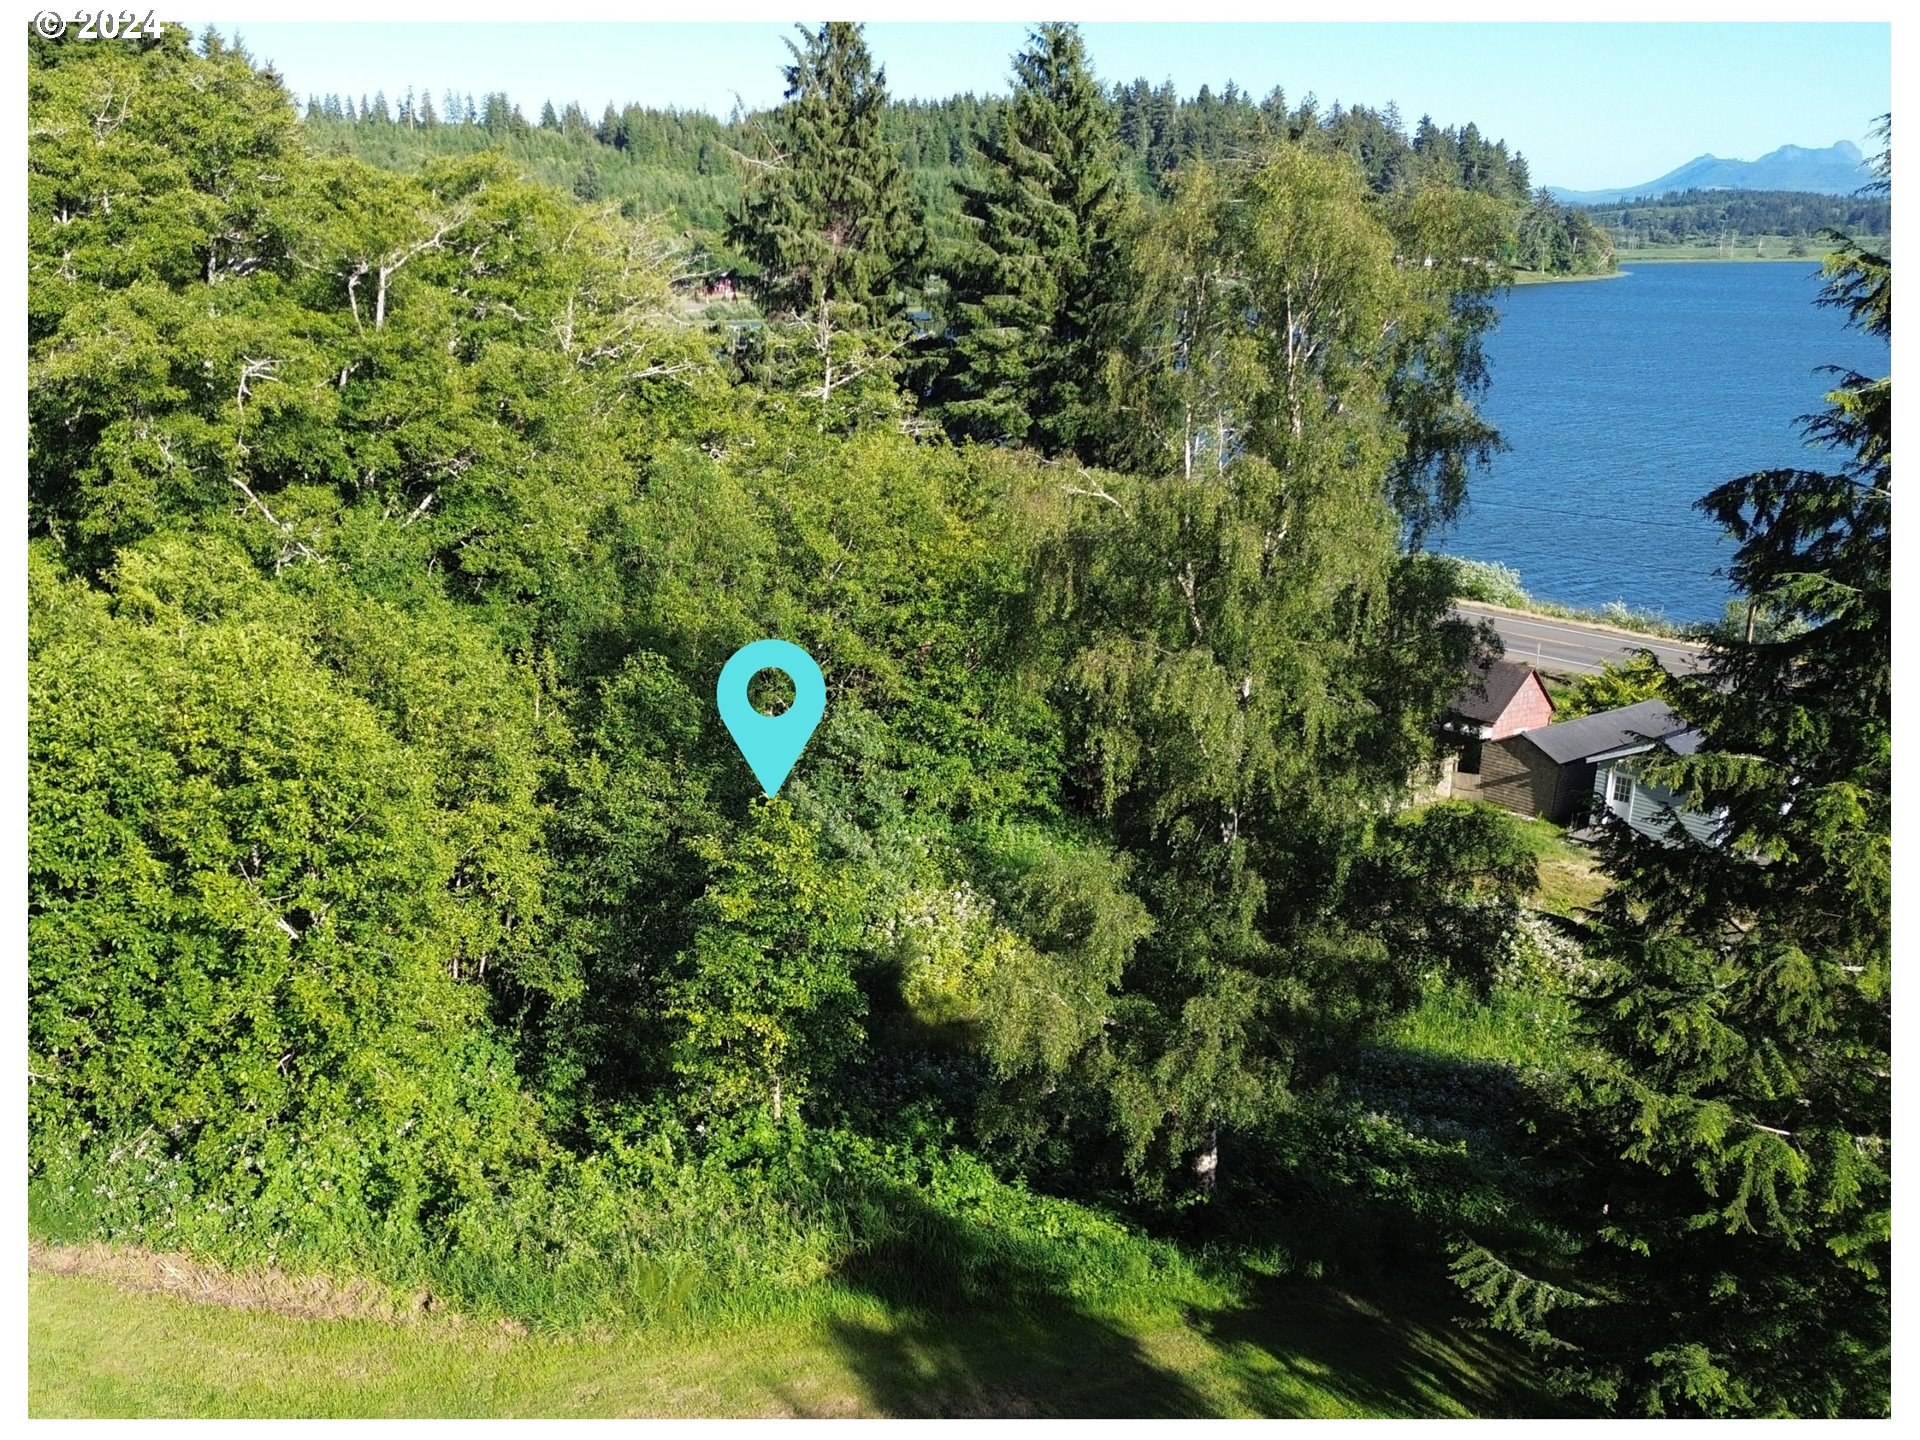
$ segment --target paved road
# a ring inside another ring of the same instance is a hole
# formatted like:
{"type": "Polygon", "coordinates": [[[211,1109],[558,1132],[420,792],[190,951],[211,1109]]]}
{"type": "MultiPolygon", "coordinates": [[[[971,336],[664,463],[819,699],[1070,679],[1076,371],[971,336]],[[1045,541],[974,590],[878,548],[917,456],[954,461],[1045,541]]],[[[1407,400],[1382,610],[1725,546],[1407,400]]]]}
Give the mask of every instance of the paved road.
{"type": "Polygon", "coordinates": [[[1598,673],[1604,660],[1618,662],[1638,647],[1649,649],[1671,670],[1693,669],[1700,663],[1701,648],[1690,643],[1639,636],[1607,627],[1543,617],[1475,603],[1461,602],[1454,608],[1467,619],[1491,621],[1505,646],[1506,657],[1548,672],[1570,675],[1598,673]]]}

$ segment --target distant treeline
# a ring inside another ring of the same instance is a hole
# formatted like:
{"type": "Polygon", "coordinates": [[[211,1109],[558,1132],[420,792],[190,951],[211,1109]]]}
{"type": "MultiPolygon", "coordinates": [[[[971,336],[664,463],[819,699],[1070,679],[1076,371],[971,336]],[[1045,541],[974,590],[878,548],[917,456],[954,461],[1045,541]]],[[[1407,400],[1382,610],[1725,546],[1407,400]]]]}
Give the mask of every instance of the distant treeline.
{"type": "Polygon", "coordinates": [[[1833,196],[1791,191],[1744,191],[1691,189],[1651,198],[1586,207],[1586,214],[1609,234],[1618,248],[1668,244],[1715,243],[1759,236],[1775,236],[1812,241],[1828,230],[1856,236],[1886,237],[1891,233],[1891,205],[1888,196],[1833,196]]]}
{"type": "MultiPolygon", "coordinates": [[[[411,89],[395,104],[384,96],[308,95],[304,114],[316,135],[382,167],[413,171],[434,155],[502,148],[534,175],[585,198],[618,201],[625,215],[670,214],[724,266],[735,261],[720,237],[740,191],[736,157],[753,150],[764,116],[738,113],[724,121],[704,112],[607,104],[596,122],[577,104],[545,104],[533,122],[501,91],[477,97],[447,92],[438,100],[411,89]]],[[[1173,172],[1188,161],[1226,162],[1277,139],[1318,144],[1355,158],[1374,193],[1387,194],[1434,180],[1508,204],[1513,221],[1507,259],[1519,268],[1591,274],[1612,268],[1612,244],[1584,213],[1533,190],[1525,156],[1469,124],[1443,127],[1425,115],[1408,131],[1396,107],[1321,106],[1311,93],[1295,105],[1277,86],[1260,100],[1232,83],[1182,98],[1170,81],[1154,87],[1143,78],[1108,90],[1116,140],[1141,193],[1164,198],[1173,172]]],[[[977,180],[977,150],[1003,127],[1008,99],[967,93],[937,100],[887,100],[884,122],[926,213],[932,246],[941,249],[959,237],[959,186],[977,180]]]]}

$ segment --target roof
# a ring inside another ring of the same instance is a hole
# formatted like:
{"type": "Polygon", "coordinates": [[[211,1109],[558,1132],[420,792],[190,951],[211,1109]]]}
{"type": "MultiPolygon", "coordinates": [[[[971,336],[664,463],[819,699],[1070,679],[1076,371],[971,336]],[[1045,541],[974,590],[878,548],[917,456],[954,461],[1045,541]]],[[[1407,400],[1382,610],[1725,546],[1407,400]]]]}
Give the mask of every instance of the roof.
{"type": "Polygon", "coordinates": [[[1679,753],[1688,754],[1698,750],[1701,736],[1661,700],[1651,700],[1524,732],[1524,736],[1558,765],[1644,751],[1664,740],[1679,753]]]}
{"type": "Polygon", "coordinates": [[[1451,700],[1449,708],[1455,713],[1465,718],[1486,723],[1497,721],[1533,673],[1530,667],[1503,659],[1480,666],[1471,667],[1470,674],[1484,680],[1485,696],[1477,695],[1471,680],[1451,700]]]}

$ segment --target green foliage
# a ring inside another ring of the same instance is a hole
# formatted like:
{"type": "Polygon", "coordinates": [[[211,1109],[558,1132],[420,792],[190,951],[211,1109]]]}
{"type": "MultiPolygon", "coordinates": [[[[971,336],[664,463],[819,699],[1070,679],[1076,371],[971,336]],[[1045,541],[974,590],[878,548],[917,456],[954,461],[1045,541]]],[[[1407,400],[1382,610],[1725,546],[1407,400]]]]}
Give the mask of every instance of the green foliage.
{"type": "MultiPolygon", "coordinates": [[[[1176,197],[1167,224],[1181,223],[1184,198],[1213,213],[1207,245],[1241,277],[1220,322],[1250,363],[1222,368],[1213,382],[1218,425],[1232,431],[1234,455],[1148,481],[1090,475],[1067,487],[1075,502],[1063,533],[1042,551],[1038,593],[1049,609],[1076,808],[1112,827],[1154,920],[1108,1042],[1106,1087],[1129,1167],[1208,1143],[1221,1124],[1243,1124],[1281,1089],[1305,1035],[1369,1004],[1387,964],[1379,937],[1358,933],[1334,912],[1342,872],[1366,841],[1365,813],[1399,791],[1465,655],[1466,627],[1446,620],[1439,566],[1401,555],[1387,479],[1405,450],[1387,398],[1393,362],[1379,338],[1427,302],[1393,262],[1394,243],[1344,160],[1282,148],[1238,179],[1231,196],[1190,188],[1176,197]]],[[[1184,404],[1162,399],[1193,373],[1170,361],[1134,393],[1170,422],[1159,434],[1182,448],[1184,404]]],[[[1145,315],[1178,336],[1193,314],[1174,298],[1188,262],[1170,260],[1145,315]]],[[[1204,169],[1185,184],[1208,186],[1204,169]]]]}
{"type": "Polygon", "coordinates": [[[862,1000],[853,978],[853,959],[864,929],[860,892],[850,880],[823,863],[816,838],[777,800],[756,807],[755,817],[731,844],[710,840],[703,848],[714,878],[695,909],[693,939],[668,994],[668,1019],[681,1027],[672,1062],[699,1108],[766,1104],[777,1122],[788,1104],[800,1105],[814,1080],[848,1062],[860,1044],[862,1000]]]}
{"type": "Polygon", "coordinates": [[[1651,651],[1639,650],[1620,662],[1606,661],[1597,674],[1576,677],[1555,699],[1554,721],[1567,721],[1661,697],[1665,693],[1670,676],[1651,651]]]}
{"type": "Polygon", "coordinates": [[[1500,562],[1479,561],[1447,556],[1458,598],[1520,609],[1532,608],[1534,602],[1523,586],[1522,578],[1517,570],[1500,562]]]}
{"type": "MultiPolygon", "coordinates": [[[[488,1033],[474,980],[496,965],[531,985],[556,981],[521,963],[541,919],[536,730],[527,726],[524,681],[456,648],[438,666],[407,650],[407,620],[339,634],[331,598],[260,590],[235,551],[165,544],[125,555],[104,593],[63,577],[37,552],[32,559],[29,891],[31,1107],[37,1135],[156,1144],[220,1202],[245,1205],[249,1232],[411,1224],[423,1209],[479,1192],[538,1145],[505,1048],[488,1033]]],[[[439,639],[459,645],[457,620],[439,616],[439,639]]]]}
{"type": "Polygon", "coordinates": [[[1403,969],[1396,1006],[1407,1005],[1425,973],[1440,973],[1489,987],[1508,937],[1516,925],[1518,900],[1539,884],[1535,847],[1519,819],[1508,811],[1477,802],[1447,800],[1399,815],[1382,825],[1348,881],[1345,912],[1376,932],[1403,969]]]}
{"type": "MultiPolygon", "coordinates": [[[[1168,1236],[1214,1234],[1228,1256],[1315,1253],[1288,1205],[1358,1242],[1354,1270],[1416,1263],[1439,1294],[1442,1244],[1469,1223],[1488,1251],[1538,1238],[1535,1170],[1489,1141],[1512,1095],[1394,1026],[1445,1028],[1441,1011],[1594,980],[1515,908],[1533,882],[1533,847],[1507,816],[1463,804],[1402,811],[1472,644],[1454,567],[1421,549],[1496,439],[1474,410],[1506,223],[1525,176],[1499,145],[1361,110],[1101,97],[1070,27],[1038,30],[1011,101],[890,105],[856,27],[828,24],[796,45],[787,107],[731,125],[634,109],[521,117],[505,97],[310,102],[303,133],[275,79],[214,38],[117,47],[34,42],[29,95],[30,1207],[43,1230],[355,1270],[549,1326],[739,1312],[834,1282],[907,1309],[1010,1299],[1048,1313],[1224,1294],[1168,1236]],[[717,672],[739,645],[772,634],[803,644],[828,678],[828,712],[779,800],[763,800],[712,709],[717,672]],[[733,212],[771,314],[703,308],[679,287],[728,261],[680,254],[650,212],[722,195],[721,151],[764,123],[784,160],[751,180],[733,212]],[[951,445],[895,382],[923,262],[965,242],[953,265],[950,424],[991,444],[951,445]],[[1119,153],[1155,192],[1135,206],[1119,153]]],[[[1804,769],[1823,789],[1788,827],[1752,832],[1782,875],[1822,844],[1873,883],[1854,840],[1879,800],[1804,769]]],[[[1709,1010],[1750,994],[1697,934],[1652,947],[1709,1010]]],[[[1797,1160],[1754,1157],[1751,1215],[1805,1217],[1797,1160]]],[[[1833,954],[1809,928],[1768,951],[1795,986],[1833,954]]],[[[1819,628],[1824,600],[1779,567],[1767,601],[1819,628]]],[[[1841,1034],[1854,1012],[1815,986],[1817,1024],[1841,1034]]],[[[1832,679],[1809,641],[1778,676],[1832,679]]],[[[1545,1008],[1527,1032],[1544,1051],[1564,1038],[1545,1008]]],[[[1642,883],[1635,922],[1677,914],[1642,883]]],[[[1807,703],[1793,733],[1831,740],[1807,703]]],[[[1456,1049],[1487,1039],[1450,1011],[1456,1049]]],[[[1844,423],[1875,424],[1865,391],[1844,423]]]]}
{"type": "Polygon", "coordinates": [[[833,311],[871,325],[899,316],[922,259],[917,218],[911,209],[905,171],[882,129],[886,103],[884,71],[875,71],[858,24],[829,21],[813,32],[800,27],[801,43],[787,42],[793,63],[786,68],[785,104],[769,118],[771,152],[747,181],[740,208],[729,221],[729,238],[759,271],[758,289],[767,310],[801,316],[833,311]]]}
{"type": "Polygon", "coordinates": [[[1594,223],[1609,233],[1619,251],[1652,245],[1725,244],[1731,237],[1790,236],[1789,254],[1808,255],[1811,242],[1831,231],[1861,236],[1889,236],[1891,229],[1890,202],[1869,195],[1831,196],[1796,191],[1694,190],[1584,207],[1594,223]]]}
{"type": "Polygon", "coordinates": [[[1015,92],[993,134],[979,143],[983,182],[958,184],[969,238],[948,263],[943,369],[932,389],[933,412],[953,436],[1029,442],[1047,454],[1077,447],[1097,422],[1094,382],[1120,260],[1119,239],[1127,199],[1112,142],[1110,110],[1087,66],[1083,41],[1074,26],[1053,24],[1038,27],[1014,62],[1015,92]]]}
{"type": "Polygon", "coordinates": [[[1527,271],[1577,275],[1594,275],[1610,273],[1618,268],[1613,242],[1585,209],[1560,204],[1543,188],[1518,218],[1509,259],[1516,268],[1527,271]]]}

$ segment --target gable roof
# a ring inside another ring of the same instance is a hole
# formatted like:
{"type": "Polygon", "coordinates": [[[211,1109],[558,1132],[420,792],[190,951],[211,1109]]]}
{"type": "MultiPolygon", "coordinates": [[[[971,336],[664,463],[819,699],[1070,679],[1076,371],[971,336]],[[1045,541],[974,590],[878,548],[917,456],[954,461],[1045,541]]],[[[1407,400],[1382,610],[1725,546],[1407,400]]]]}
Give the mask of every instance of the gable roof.
{"type": "Polygon", "coordinates": [[[1449,709],[1464,718],[1485,723],[1497,721],[1533,674],[1532,667],[1502,659],[1472,667],[1470,674],[1484,681],[1485,696],[1477,695],[1471,680],[1452,698],[1449,709]]]}
{"type": "Polygon", "coordinates": [[[1525,732],[1524,736],[1558,765],[1643,751],[1664,740],[1681,754],[1693,753],[1700,745],[1700,736],[1662,700],[1650,700],[1525,732]]]}

